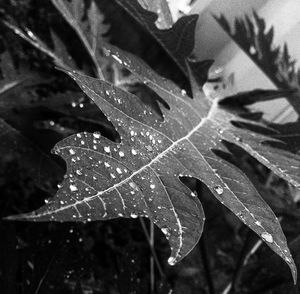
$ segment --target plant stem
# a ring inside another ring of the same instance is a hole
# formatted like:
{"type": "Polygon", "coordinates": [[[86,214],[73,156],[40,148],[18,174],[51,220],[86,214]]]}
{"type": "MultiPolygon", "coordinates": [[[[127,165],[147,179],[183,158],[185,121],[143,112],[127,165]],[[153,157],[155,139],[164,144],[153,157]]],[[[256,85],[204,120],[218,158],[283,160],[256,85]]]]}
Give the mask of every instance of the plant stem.
{"type": "Polygon", "coordinates": [[[203,263],[206,278],[209,290],[209,294],[216,294],[212,276],[211,273],[211,269],[208,257],[207,244],[206,234],[204,230],[199,243],[200,248],[201,256],[203,263]]]}
{"type": "Polygon", "coordinates": [[[143,218],[139,218],[142,228],[148,242],[153,258],[159,273],[161,277],[163,277],[165,276],[163,272],[158,258],[156,252],[154,248],[155,247],[151,245],[151,239],[149,235],[148,231],[146,227],[145,220],[144,222],[143,218]]]}
{"type": "MultiPolygon", "coordinates": [[[[152,254],[150,257],[150,285],[151,293],[154,293],[155,283],[155,278],[154,263],[154,259],[152,254]]],[[[154,248],[154,225],[151,221],[150,224],[150,247],[154,248]]]]}

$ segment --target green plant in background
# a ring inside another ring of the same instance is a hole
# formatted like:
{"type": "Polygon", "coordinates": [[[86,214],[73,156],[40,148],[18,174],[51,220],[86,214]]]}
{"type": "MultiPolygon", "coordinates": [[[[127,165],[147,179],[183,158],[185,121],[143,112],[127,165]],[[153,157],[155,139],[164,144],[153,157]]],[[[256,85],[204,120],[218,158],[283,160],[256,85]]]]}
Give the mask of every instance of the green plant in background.
{"type": "MultiPolygon", "coordinates": [[[[168,262],[172,266],[189,254],[201,237],[205,220],[203,207],[194,186],[187,184],[193,179],[201,180],[219,202],[231,211],[277,254],[285,261],[290,268],[295,284],[297,279],[297,270],[278,219],[244,172],[232,160],[241,150],[251,156],[278,176],[299,189],[300,185],[300,158],[295,147],[288,143],[298,135],[290,132],[289,125],[263,124],[257,115],[244,107],[259,101],[270,100],[285,96],[296,111],[300,111],[294,67],[286,48],[279,60],[279,50],[270,56],[269,45],[272,33],[268,33],[266,38],[260,34],[265,29],[261,19],[255,14],[256,23],[261,25],[258,35],[254,31],[252,22],[247,18],[248,26],[252,35],[244,42],[238,34],[245,27],[238,23],[235,36],[245,46],[260,67],[273,74],[275,69],[266,70],[264,55],[279,73],[274,75],[281,82],[276,84],[280,90],[255,90],[212,100],[204,95],[202,87],[207,80],[207,73],[212,61],[196,61],[191,58],[194,45],[194,33],[197,15],[183,16],[171,27],[169,12],[164,1],[157,1],[164,5],[149,7],[148,1],[142,1],[143,7],[135,0],[115,0],[123,8],[154,37],[189,81],[191,88],[183,89],[170,80],[159,75],[139,58],[112,45],[103,36],[107,30],[102,28],[102,16],[93,0],[85,12],[81,1],[52,0],[55,6],[77,34],[83,44],[92,63],[92,73],[95,77],[90,77],[91,71],[80,68],[70,57],[62,43],[53,33],[54,51],[29,30],[23,30],[6,20],[5,25],[50,57],[59,69],[68,74],[103,113],[108,121],[104,118],[96,123],[85,113],[68,114],[96,124],[98,131],[80,132],[66,137],[55,145],[53,152],[63,158],[67,165],[66,174],[55,196],[47,201],[46,205],[33,212],[7,217],[12,220],[55,221],[61,222],[107,220],[121,217],[132,218],[145,217],[158,226],[169,241],[171,252],[168,262]],[[127,91],[130,87],[122,85],[116,75],[123,77],[122,69],[127,69],[126,78],[131,82],[143,84],[157,94],[154,102],[146,104],[137,96],[127,91]],[[255,54],[251,54],[251,40],[255,38],[255,54]],[[157,16],[161,26],[170,28],[162,30],[156,26],[157,16]],[[114,68],[114,75],[109,71],[114,68]],[[144,9],[149,8],[156,13],[144,9]]],[[[56,112],[69,112],[54,103],[52,107],[56,112]]],[[[228,32],[229,26],[223,17],[218,20],[228,32]]],[[[5,80],[1,93],[13,83],[5,80]]],[[[294,130],[299,128],[299,123],[293,123],[294,130]]],[[[48,101],[47,107],[52,108],[48,101]]]]}

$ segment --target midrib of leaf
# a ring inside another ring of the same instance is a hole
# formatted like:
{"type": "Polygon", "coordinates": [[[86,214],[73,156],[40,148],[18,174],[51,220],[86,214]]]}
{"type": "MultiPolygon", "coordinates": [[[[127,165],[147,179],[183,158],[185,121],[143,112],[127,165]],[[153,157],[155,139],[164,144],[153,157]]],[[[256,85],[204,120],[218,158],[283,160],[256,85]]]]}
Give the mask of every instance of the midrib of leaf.
{"type": "MultiPolygon", "coordinates": [[[[77,207],[75,206],[86,202],[96,198],[103,194],[109,192],[127,182],[131,180],[133,177],[149,167],[151,168],[151,165],[156,162],[175,147],[176,145],[185,140],[189,141],[188,138],[193,134],[200,129],[203,124],[213,116],[217,107],[217,101],[215,101],[210,110],[207,116],[200,121],[197,126],[196,126],[186,135],[175,141],[174,141],[167,137],[173,143],[167,148],[151,160],[148,164],[144,165],[140,168],[134,172],[128,177],[114,185],[110,187],[105,190],[100,191],[94,195],[75,202],[69,205],[64,206],[58,209],[37,215],[29,215],[28,218],[35,218],[38,216],[42,216],[54,214],[72,207],[77,207]]],[[[61,150],[68,148],[80,149],[85,150],[91,151],[95,153],[100,153],[92,149],[74,146],[64,146],[61,150]]],[[[100,96],[94,92],[94,91],[90,89],[94,94],[100,96]]]]}

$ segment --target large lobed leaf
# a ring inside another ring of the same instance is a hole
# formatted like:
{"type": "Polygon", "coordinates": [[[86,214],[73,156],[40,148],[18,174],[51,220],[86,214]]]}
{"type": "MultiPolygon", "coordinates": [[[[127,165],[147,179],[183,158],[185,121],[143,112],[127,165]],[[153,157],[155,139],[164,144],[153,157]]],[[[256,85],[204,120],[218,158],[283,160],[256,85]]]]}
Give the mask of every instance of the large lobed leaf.
{"type": "Polygon", "coordinates": [[[210,102],[199,92],[193,99],[171,82],[159,76],[138,59],[111,46],[107,46],[106,53],[119,62],[139,78],[153,90],[167,103],[169,107],[161,106],[163,118],[145,105],[135,96],[106,82],[73,72],[67,72],[97,105],[112,123],[120,135],[120,143],[111,141],[97,133],[81,133],[67,138],[56,145],[53,151],[65,159],[67,166],[67,172],[63,182],[55,197],[47,205],[32,213],[13,217],[37,221],[86,221],[110,219],[120,217],[148,217],[164,232],[171,246],[170,264],[175,264],[190,252],[197,243],[203,229],[204,215],[200,201],[181,181],[181,177],[193,177],[202,181],[219,201],[233,212],[265,241],[267,245],[288,263],[295,279],[296,269],[278,220],[270,208],[262,199],[247,177],[238,169],[217,155],[216,150],[228,152],[223,141],[238,145],[275,172],[298,187],[300,186],[299,157],[278,149],[265,146],[261,143],[270,138],[235,126],[232,121],[246,121],[220,108],[217,100],[210,102]]]}
{"type": "Polygon", "coordinates": [[[266,24],[263,18],[261,18],[254,10],[252,19],[246,15],[244,18],[237,18],[235,21],[235,30],[232,30],[226,18],[222,15],[219,17],[214,16],[216,20],[227,33],[241,48],[278,88],[288,88],[297,89],[294,94],[287,97],[287,99],[296,112],[300,115],[300,70],[295,67],[296,62],[290,57],[286,43],[282,48],[273,44],[274,31],[273,27],[266,31],[266,24]]]}
{"type": "MultiPolygon", "coordinates": [[[[84,221],[103,220],[121,217],[147,217],[157,225],[167,237],[171,246],[170,264],[175,264],[190,252],[197,243],[201,235],[204,222],[204,213],[199,199],[180,181],[184,177],[192,177],[201,180],[221,203],[227,207],[249,227],[261,237],[264,242],[288,264],[295,280],[296,276],[296,269],[278,220],[270,208],[262,199],[252,184],[240,170],[225,160],[221,154],[230,152],[226,147],[227,142],[237,145],[280,176],[299,188],[300,180],[299,156],[262,144],[266,141],[278,144],[276,139],[253,131],[261,125],[229,112],[218,104],[218,100],[210,101],[199,91],[199,77],[194,76],[195,70],[186,63],[186,58],[190,55],[193,45],[194,28],[196,16],[184,17],[169,30],[159,31],[153,22],[157,19],[151,13],[141,9],[134,1],[116,0],[151,32],[186,74],[190,76],[193,93],[193,99],[187,96],[185,91],[155,73],[140,60],[111,46],[106,45],[106,54],[132,72],[139,80],[147,85],[161,97],[165,103],[160,105],[162,116],[143,104],[139,98],[107,82],[89,77],[74,71],[66,71],[103,112],[119,133],[120,142],[113,142],[97,133],[83,132],[67,138],[56,145],[53,151],[64,158],[67,164],[67,173],[56,195],[47,205],[32,213],[10,217],[12,219],[24,219],[38,221],[84,221]],[[176,38],[170,38],[174,33],[176,38]]],[[[205,80],[205,75],[200,77],[200,84],[205,80]]],[[[210,62],[201,64],[208,66],[210,62]]]]}
{"type": "Polygon", "coordinates": [[[103,75],[101,67],[101,55],[99,51],[100,50],[99,46],[104,37],[103,36],[107,31],[107,25],[102,24],[104,19],[97,6],[95,1],[91,1],[90,5],[86,12],[86,18],[85,15],[85,5],[84,1],[71,1],[71,2],[64,0],[52,0],[52,2],[65,19],[75,31],[85,47],[93,62],[96,69],[97,75],[98,77],[103,78],[103,75]]]}

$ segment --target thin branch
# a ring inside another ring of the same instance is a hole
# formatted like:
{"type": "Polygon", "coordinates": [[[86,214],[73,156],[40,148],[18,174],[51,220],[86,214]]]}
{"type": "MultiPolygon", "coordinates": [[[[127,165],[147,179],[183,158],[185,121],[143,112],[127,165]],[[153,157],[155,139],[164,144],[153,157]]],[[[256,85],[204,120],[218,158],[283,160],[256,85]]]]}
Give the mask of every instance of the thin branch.
{"type": "Polygon", "coordinates": [[[3,20],[3,24],[10,29],[17,35],[48,56],[52,59],[57,66],[65,69],[69,71],[70,71],[74,70],[71,68],[58,56],[41,40],[29,30],[28,30],[27,34],[15,25],[3,20]]]}
{"type": "Polygon", "coordinates": [[[142,228],[148,242],[153,258],[159,273],[161,277],[163,277],[165,276],[162,269],[158,258],[155,250],[153,246],[151,246],[151,239],[150,237],[144,221],[143,218],[139,218],[142,228]]]}

